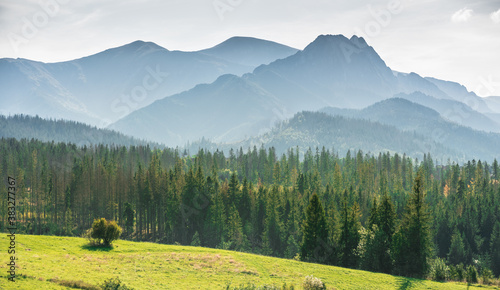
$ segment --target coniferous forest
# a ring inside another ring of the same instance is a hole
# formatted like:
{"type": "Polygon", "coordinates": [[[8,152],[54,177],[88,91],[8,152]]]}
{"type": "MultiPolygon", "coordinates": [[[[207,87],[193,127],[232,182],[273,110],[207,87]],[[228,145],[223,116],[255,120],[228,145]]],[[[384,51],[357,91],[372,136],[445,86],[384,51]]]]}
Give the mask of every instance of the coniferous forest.
{"type": "MultiPolygon", "coordinates": [[[[463,164],[439,164],[427,153],[422,160],[414,160],[404,155],[386,153],[373,155],[350,151],[344,156],[339,156],[333,148],[292,148],[279,157],[274,148],[239,148],[228,152],[200,150],[193,152],[137,146],[124,147],[101,145],[79,147],[72,144],[1,138],[0,143],[0,175],[17,179],[17,205],[18,232],[41,235],[81,236],[97,217],[115,220],[124,230],[124,238],[131,240],[221,248],[414,277],[424,277],[440,266],[449,266],[449,276],[460,280],[469,269],[500,276],[500,172],[497,160],[471,160],[463,164]]],[[[6,199],[0,199],[0,232],[7,228],[6,199]]],[[[0,187],[0,194],[6,195],[7,187],[0,187]]]]}

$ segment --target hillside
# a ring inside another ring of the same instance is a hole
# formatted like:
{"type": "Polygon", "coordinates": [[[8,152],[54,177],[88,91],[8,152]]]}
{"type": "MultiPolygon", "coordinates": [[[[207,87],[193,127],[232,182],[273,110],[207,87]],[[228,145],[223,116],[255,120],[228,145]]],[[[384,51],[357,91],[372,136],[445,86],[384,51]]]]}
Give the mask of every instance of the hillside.
{"type": "MultiPolygon", "coordinates": [[[[465,103],[459,101],[447,99],[440,99],[429,96],[419,92],[413,92],[415,93],[407,94],[402,93],[394,96],[396,98],[402,98],[432,109],[438,112],[442,118],[460,125],[487,132],[493,131],[494,132],[500,132],[500,126],[498,122],[497,114],[493,113],[481,113],[473,109],[465,103]]],[[[474,101],[470,104],[476,107],[478,103],[474,101]]]]}
{"type": "Polygon", "coordinates": [[[280,107],[280,103],[276,98],[253,83],[233,75],[223,75],[210,85],[199,85],[191,90],[157,101],[143,110],[138,110],[108,127],[108,128],[141,138],[161,142],[170,146],[184,146],[188,141],[197,140],[203,136],[210,137],[220,141],[237,141],[249,136],[257,135],[261,127],[268,124],[274,110],[280,107]],[[226,106],[220,104],[230,104],[230,109],[226,106]],[[198,96],[205,96],[203,99],[198,96]]]}
{"type": "MultiPolygon", "coordinates": [[[[245,283],[252,283],[256,285],[273,284],[280,287],[283,283],[295,285],[299,290],[306,275],[318,277],[330,287],[338,289],[468,289],[465,283],[441,283],[337,267],[314,264],[237,252],[197,247],[166,245],[125,241],[117,241],[113,250],[98,250],[86,247],[87,241],[81,238],[46,236],[16,235],[16,247],[19,266],[17,270],[18,277],[16,283],[6,282],[5,262],[0,265],[0,276],[2,289],[70,289],[60,286],[56,281],[82,281],[88,285],[99,285],[106,279],[117,277],[128,286],[138,289],[224,289],[230,282],[233,287],[245,283]]],[[[6,251],[0,251],[0,261],[7,261],[8,257],[6,251]]],[[[7,237],[4,233],[0,237],[0,245],[7,245],[7,237]]]]}
{"type": "Polygon", "coordinates": [[[52,120],[43,119],[38,116],[33,117],[24,115],[16,115],[7,117],[0,115],[0,138],[32,139],[36,139],[45,142],[56,142],[72,143],[81,146],[93,144],[132,146],[130,145],[145,145],[149,144],[152,147],[163,148],[164,146],[159,144],[137,139],[112,130],[96,128],[79,122],[63,120],[52,120]]]}
{"type": "Polygon", "coordinates": [[[225,152],[232,148],[251,148],[255,146],[260,147],[263,143],[265,147],[275,147],[278,154],[284,153],[290,148],[297,146],[301,148],[309,148],[324,147],[328,149],[334,149],[340,156],[344,156],[348,150],[354,152],[360,149],[365,153],[396,152],[401,154],[405,153],[409,156],[422,160],[424,155],[430,147],[433,156],[445,159],[450,158],[455,160],[461,157],[459,153],[419,134],[401,131],[393,126],[367,120],[338,116],[331,116],[325,113],[313,112],[299,112],[293,118],[276,125],[271,132],[238,143],[222,145],[225,152]]]}
{"type": "MultiPolygon", "coordinates": [[[[463,126],[445,119],[437,111],[421,105],[401,98],[392,98],[380,102],[361,110],[350,110],[334,108],[325,108],[320,111],[333,115],[370,120],[392,126],[402,131],[415,132],[420,135],[428,138],[434,142],[452,150],[467,159],[477,159],[488,160],[500,157],[498,150],[498,144],[500,144],[500,134],[496,133],[488,133],[463,126]]],[[[426,146],[426,151],[430,152],[435,156],[439,156],[439,154],[434,146],[426,146]]],[[[408,154],[410,151],[406,148],[404,151],[408,154]]]]}

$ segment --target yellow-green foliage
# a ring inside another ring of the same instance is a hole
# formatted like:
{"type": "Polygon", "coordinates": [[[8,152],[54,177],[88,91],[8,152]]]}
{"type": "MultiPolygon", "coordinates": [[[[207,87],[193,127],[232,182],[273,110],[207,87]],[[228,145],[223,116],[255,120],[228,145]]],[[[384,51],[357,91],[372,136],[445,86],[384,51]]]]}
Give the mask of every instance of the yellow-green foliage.
{"type": "Polygon", "coordinates": [[[105,246],[110,246],[113,241],[118,239],[122,232],[121,226],[120,228],[115,221],[108,221],[104,218],[94,220],[92,227],[90,232],[88,233],[91,239],[91,244],[93,244],[92,240],[96,240],[100,245],[102,241],[105,246]]]}
{"type": "Polygon", "coordinates": [[[322,265],[236,252],[197,247],[165,245],[117,240],[112,248],[93,248],[88,246],[88,241],[82,238],[21,235],[16,235],[17,273],[18,277],[15,283],[7,281],[6,263],[9,258],[7,253],[8,241],[6,234],[0,234],[0,289],[67,289],[60,284],[75,282],[81,285],[101,285],[105,279],[118,278],[127,286],[136,289],[223,289],[230,283],[234,286],[251,283],[257,285],[294,285],[296,289],[301,289],[306,276],[313,275],[326,283],[328,289],[465,289],[467,284],[441,283],[424,280],[411,279],[389,275],[322,265]]]}

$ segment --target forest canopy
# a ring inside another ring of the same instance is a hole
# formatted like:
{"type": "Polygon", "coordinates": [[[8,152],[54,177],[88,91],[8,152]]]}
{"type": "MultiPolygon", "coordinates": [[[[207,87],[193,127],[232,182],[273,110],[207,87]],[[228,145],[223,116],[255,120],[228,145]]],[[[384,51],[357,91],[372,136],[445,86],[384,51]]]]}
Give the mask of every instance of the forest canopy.
{"type": "MultiPolygon", "coordinates": [[[[441,258],[451,265],[469,265],[491,269],[496,276],[500,275],[500,173],[497,161],[469,161],[462,165],[453,163],[437,164],[428,153],[421,162],[403,155],[383,153],[376,156],[350,151],[342,157],[324,148],[306,149],[302,159],[297,147],[278,157],[274,148],[231,149],[226,158],[223,152],[199,150],[195,155],[167,148],[161,150],[143,146],[116,146],[96,145],[80,147],[70,144],[1,138],[0,143],[0,176],[13,176],[17,181],[17,216],[19,233],[79,236],[98,218],[114,219],[124,230],[123,239],[222,248],[289,258],[300,258],[309,261],[411,276],[422,276],[427,269],[429,259],[441,258]]],[[[6,200],[2,198],[0,206],[0,231],[5,231],[7,226],[6,200]]],[[[6,195],[7,187],[0,187],[0,194],[6,195]]]]}

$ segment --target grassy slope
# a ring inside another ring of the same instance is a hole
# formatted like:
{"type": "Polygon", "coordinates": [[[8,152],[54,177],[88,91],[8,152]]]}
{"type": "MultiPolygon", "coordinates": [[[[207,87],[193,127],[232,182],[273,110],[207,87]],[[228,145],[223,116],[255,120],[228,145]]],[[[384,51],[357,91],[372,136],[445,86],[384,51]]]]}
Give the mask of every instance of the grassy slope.
{"type": "Polygon", "coordinates": [[[28,278],[20,278],[14,283],[7,281],[6,262],[10,258],[7,254],[8,241],[5,234],[0,234],[0,289],[64,289],[58,285],[46,280],[55,278],[62,280],[79,280],[96,285],[109,278],[118,277],[127,285],[139,289],[222,289],[230,282],[234,285],[251,282],[257,285],[272,284],[281,286],[284,282],[295,285],[299,290],[304,277],[311,274],[322,279],[330,287],[337,289],[463,289],[467,288],[465,284],[443,283],[412,279],[388,275],[301,262],[236,252],[197,247],[165,245],[124,241],[116,241],[114,249],[107,251],[90,249],[86,246],[86,240],[79,238],[20,235],[16,236],[19,269],[16,275],[23,274],[28,278]]]}

